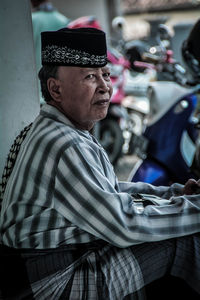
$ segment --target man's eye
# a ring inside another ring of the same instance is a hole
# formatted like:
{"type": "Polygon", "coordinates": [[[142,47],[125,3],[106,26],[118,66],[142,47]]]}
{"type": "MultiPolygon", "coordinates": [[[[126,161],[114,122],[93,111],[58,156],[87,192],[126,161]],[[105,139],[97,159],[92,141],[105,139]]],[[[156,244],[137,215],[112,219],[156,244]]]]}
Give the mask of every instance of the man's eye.
{"type": "Polygon", "coordinates": [[[85,77],[88,79],[93,79],[95,75],[94,74],[90,74],[85,77]]]}
{"type": "Polygon", "coordinates": [[[111,76],[110,72],[107,72],[102,75],[106,78],[110,78],[110,74],[111,76]]]}

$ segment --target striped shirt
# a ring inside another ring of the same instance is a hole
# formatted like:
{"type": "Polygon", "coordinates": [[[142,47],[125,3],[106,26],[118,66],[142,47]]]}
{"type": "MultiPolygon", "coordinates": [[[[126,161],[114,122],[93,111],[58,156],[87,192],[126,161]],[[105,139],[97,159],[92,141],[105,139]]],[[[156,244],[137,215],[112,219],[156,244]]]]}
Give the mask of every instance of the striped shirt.
{"type": "Polygon", "coordinates": [[[170,187],[155,187],[149,184],[141,183],[118,182],[112,167],[106,154],[102,147],[88,131],[79,130],[73,126],[67,118],[55,108],[46,104],[33,124],[20,148],[15,165],[6,187],[2,204],[0,220],[0,239],[2,244],[17,248],[33,248],[37,249],[56,248],[64,245],[84,243],[103,240],[117,247],[123,248],[145,242],[158,241],[199,232],[200,224],[200,195],[181,195],[183,185],[175,184],[170,187]],[[138,201],[138,194],[142,194],[146,200],[154,201],[154,205],[141,206],[138,201]]]}

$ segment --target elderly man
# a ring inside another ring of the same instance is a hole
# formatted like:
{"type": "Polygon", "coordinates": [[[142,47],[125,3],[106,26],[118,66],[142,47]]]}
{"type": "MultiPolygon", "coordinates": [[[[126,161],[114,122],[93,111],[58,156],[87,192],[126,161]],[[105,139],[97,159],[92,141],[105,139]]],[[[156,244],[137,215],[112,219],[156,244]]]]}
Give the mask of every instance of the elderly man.
{"type": "Polygon", "coordinates": [[[200,227],[200,196],[193,193],[200,183],[192,180],[188,181],[185,186],[175,184],[170,187],[155,187],[149,184],[139,183],[118,182],[105,151],[90,133],[94,124],[106,116],[112,91],[109,70],[107,66],[105,33],[92,28],[70,29],[66,28],[58,31],[42,33],[42,68],[39,73],[42,92],[46,102],[36,120],[21,133],[10,153],[3,180],[0,225],[1,255],[0,269],[2,274],[1,289],[2,299],[88,299],[111,299],[115,300],[130,299],[145,299],[145,286],[157,279],[169,274],[182,278],[198,293],[200,293],[199,231],[200,227]]]}

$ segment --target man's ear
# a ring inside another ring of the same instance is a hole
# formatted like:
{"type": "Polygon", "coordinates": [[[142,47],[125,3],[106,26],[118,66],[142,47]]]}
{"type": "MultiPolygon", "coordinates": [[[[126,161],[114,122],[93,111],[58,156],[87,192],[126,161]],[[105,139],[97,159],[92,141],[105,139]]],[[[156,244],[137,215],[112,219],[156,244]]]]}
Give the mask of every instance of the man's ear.
{"type": "Polygon", "coordinates": [[[52,77],[47,80],[47,85],[49,92],[51,96],[56,102],[60,102],[61,101],[60,86],[59,80],[52,77]]]}

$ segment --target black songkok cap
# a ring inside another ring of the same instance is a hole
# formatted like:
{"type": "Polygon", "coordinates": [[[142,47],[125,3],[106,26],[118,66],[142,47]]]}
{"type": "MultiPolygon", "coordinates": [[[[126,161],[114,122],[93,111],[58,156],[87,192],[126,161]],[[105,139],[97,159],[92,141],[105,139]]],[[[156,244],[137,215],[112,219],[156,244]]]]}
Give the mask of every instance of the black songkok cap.
{"type": "Polygon", "coordinates": [[[64,28],[57,31],[49,31],[41,33],[42,51],[42,65],[74,66],[87,67],[104,67],[107,63],[107,56],[106,39],[105,34],[103,31],[93,28],[80,28],[74,29],[64,28]]]}

